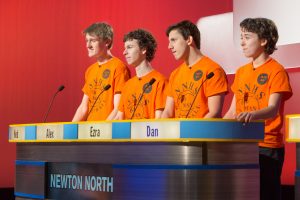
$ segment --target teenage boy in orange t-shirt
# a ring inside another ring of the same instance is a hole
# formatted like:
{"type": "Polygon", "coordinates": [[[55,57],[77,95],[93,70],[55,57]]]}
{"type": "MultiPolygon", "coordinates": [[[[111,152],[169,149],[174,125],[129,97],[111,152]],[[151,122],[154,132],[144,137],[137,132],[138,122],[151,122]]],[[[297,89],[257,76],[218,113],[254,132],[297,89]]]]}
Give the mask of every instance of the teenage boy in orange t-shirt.
{"type": "Polygon", "coordinates": [[[260,183],[260,199],[268,199],[272,200],[281,199],[280,179],[284,158],[284,148],[283,135],[280,131],[283,123],[283,113],[284,101],[291,97],[292,93],[288,76],[282,65],[269,56],[276,50],[276,45],[278,38],[278,32],[276,26],[273,21],[265,18],[247,18],[240,23],[241,31],[241,46],[246,57],[251,59],[250,63],[243,66],[238,69],[235,76],[234,82],[231,88],[234,93],[233,99],[230,108],[223,118],[235,118],[240,121],[247,123],[253,120],[257,120],[261,119],[265,120],[265,134],[264,141],[259,144],[260,183]]]}
{"type": "Polygon", "coordinates": [[[223,104],[224,97],[227,92],[227,80],[225,72],[219,65],[209,58],[203,55],[200,50],[200,32],[196,25],[189,21],[185,20],[169,27],[166,32],[169,39],[169,48],[173,54],[176,60],[184,61],[181,65],[173,71],[170,77],[167,92],[167,96],[166,105],[161,118],[212,118],[221,117],[221,113],[223,104]]]}
{"type": "Polygon", "coordinates": [[[85,84],[82,90],[84,93],[81,104],[79,106],[74,116],[72,121],[86,121],[104,120],[106,119],[111,120],[116,116],[122,89],[125,83],[129,78],[129,71],[128,69],[121,60],[113,56],[110,51],[113,41],[113,29],[109,24],[103,23],[94,23],[83,31],[86,39],[86,45],[88,52],[88,56],[97,59],[97,62],[93,64],[86,70],[85,77],[85,84]]]}
{"type": "Polygon", "coordinates": [[[122,91],[121,99],[120,101],[119,110],[115,119],[143,119],[160,118],[163,108],[164,110],[165,96],[164,90],[167,83],[167,79],[152,67],[150,63],[154,57],[157,45],[155,38],[147,31],[141,29],[137,29],[126,34],[123,40],[125,48],[124,53],[128,65],[135,67],[136,76],[127,81],[122,91]]]}

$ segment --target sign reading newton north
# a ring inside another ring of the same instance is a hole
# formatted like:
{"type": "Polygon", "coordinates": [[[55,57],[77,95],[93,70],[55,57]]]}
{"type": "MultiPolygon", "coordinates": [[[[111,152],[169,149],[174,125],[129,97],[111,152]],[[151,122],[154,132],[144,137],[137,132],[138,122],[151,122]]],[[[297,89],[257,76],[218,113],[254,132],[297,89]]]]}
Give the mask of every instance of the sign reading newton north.
{"type": "Polygon", "coordinates": [[[47,186],[48,198],[53,199],[111,199],[114,188],[114,179],[112,171],[112,166],[105,164],[94,164],[72,163],[48,163],[48,177],[47,186]]]}

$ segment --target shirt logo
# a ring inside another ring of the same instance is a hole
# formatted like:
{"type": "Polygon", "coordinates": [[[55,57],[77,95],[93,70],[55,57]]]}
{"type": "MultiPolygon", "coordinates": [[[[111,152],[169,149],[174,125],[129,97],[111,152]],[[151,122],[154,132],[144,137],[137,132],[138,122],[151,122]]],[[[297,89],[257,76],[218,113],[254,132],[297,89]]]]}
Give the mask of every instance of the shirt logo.
{"type": "Polygon", "coordinates": [[[263,73],[259,75],[257,79],[258,84],[263,85],[268,81],[268,74],[263,73]]]}
{"type": "Polygon", "coordinates": [[[141,93],[139,97],[138,96],[136,93],[134,93],[130,95],[126,101],[128,102],[123,105],[126,106],[125,114],[127,119],[130,119],[135,109],[136,109],[133,119],[144,119],[149,118],[149,113],[147,107],[148,103],[149,105],[149,101],[144,95],[140,101],[139,105],[137,107],[138,102],[141,97],[141,93]]]}
{"type": "Polygon", "coordinates": [[[201,70],[197,70],[194,74],[193,78],[194,78],[195,81],[197,81],[201,79],[203,75],[203,72],[201,70]]]}
{"type": "Polygon", "coordinates": [[[106,79],[108,78],[110,74],[110,70],[109,69],[105,69],[102,74],[102,76],[105,80],[106,79]]]}
{"type": "Polygon", "coordinates": [[[148,84],[150,83],[145,83],[143,87],[143,91],[147,94],[151,92],[152,90],[152,85],[148,84]]]}

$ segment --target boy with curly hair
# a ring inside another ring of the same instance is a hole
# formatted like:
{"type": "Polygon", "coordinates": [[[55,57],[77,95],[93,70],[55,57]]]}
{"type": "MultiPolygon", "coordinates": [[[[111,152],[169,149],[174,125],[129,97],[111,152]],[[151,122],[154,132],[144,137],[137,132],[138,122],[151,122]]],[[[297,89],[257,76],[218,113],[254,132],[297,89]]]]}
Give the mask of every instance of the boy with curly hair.
{"type": "Polygon", "coordinates": [[[136,72],[136,76],[132,78],[125,84],[120,101],[119,110],[115,119],[147,119],[160,118],[162,112],[164,108],[165,98],[164,91],[168,80],[160,73],[153,68],[150,62],[153,60],[156,50],[157,44],[155,39],[150,32],[142,29],[137,29],[126,34],[123,41],[124,43],[125,49],[123,53],[129,66],[133,66],[136,72]]]}
{"type": "Polygon", "coordinates": [[[240,23],[241,33],[241,45],[243,52],[246,57],[251,59],[251,62],[239,68],[236,72],[234,82],[231,88],[234,94],[231,105],[224,118],[234,118],[245,123],[255,120],[265,120],[265,132],[264,141],[259,143],[260,184],[260,199],[274,200],[281,199],[281,184],[280,179],[284,158],[284,146],[283,135],[280,131],[283,123],[283,114],[284,102],[292,96],[292,90],[289,81],[288,75],[283,66],[270,56],[276,49],[276,44],[279,36],[276,26],[272,20],[264,18],[247,18],[240,23]]]}

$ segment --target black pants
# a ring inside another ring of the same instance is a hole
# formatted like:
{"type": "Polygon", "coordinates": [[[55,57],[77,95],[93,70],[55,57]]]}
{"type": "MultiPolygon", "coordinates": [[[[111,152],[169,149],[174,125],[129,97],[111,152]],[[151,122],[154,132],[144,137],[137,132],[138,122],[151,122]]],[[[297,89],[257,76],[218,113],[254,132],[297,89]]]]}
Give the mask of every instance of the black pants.
{"type": "Polygon", "coordinates": [[[280,180],[284,159],[284,148],[273,148],[259,147],[259,154],[260,176],[260,200],[280,200],[281,198],[281,178],[280,180]]]}

